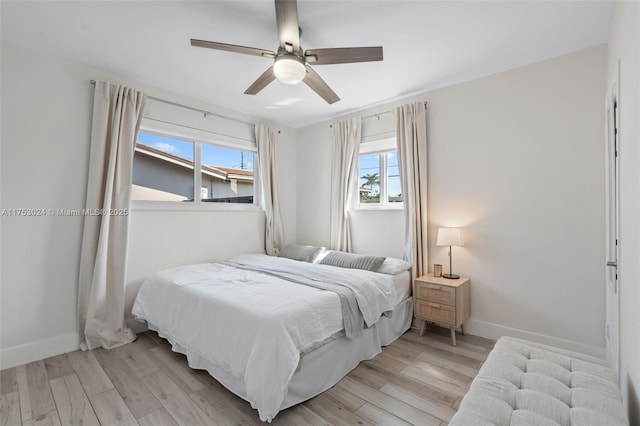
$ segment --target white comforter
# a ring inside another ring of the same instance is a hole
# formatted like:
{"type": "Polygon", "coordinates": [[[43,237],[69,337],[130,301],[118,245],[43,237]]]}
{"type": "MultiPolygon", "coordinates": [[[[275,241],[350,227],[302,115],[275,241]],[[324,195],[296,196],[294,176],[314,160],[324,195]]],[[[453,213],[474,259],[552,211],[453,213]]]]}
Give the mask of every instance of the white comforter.
{"type": "MultiPolygon", "coordinates": [[[[272,276],[219,264],[199,264],[160,271],[145,281],[138,294],[132,310],[135,317],[145,321],[178,344],[244,381],[246,392],[244,396],[259,413],[261,420],[270,421],[278,413],[286,394],[289,382],[298,364],[301,353],[328,340],[343,329],[339,297],[334,293],[279,279],[272,276]]],[[[319,280],[338,280],[349,284],[355,294],[366,324],[372,326],[385,311],[392,310],[398,300],[392,276],[365,271],[314,264],[258,254],[237,256],[231,260],[263,267],[287,268],[291,273],[315,271],[319,280]]]]}

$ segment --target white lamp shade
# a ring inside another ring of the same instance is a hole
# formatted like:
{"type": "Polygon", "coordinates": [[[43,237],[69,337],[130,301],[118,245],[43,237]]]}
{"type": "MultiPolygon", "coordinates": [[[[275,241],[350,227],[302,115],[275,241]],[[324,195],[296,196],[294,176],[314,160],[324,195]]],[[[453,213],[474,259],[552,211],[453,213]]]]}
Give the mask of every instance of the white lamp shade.
{"type": "Polygon", "coordinates": [[[462,233],[460,228],[439,228],[438,233],[436,245],[439,246],[463,246],[464,244],[462,233]]]}
{"type": "Polygon", "coordinates": [[[276,58],[273,68],[273,72],[277,80],[283,83],[292,85],[300,83],[304,78],[306,74],[306,69],[304,63],[300,60],[294,57],[288,56],[284,56],[276,58]]]}

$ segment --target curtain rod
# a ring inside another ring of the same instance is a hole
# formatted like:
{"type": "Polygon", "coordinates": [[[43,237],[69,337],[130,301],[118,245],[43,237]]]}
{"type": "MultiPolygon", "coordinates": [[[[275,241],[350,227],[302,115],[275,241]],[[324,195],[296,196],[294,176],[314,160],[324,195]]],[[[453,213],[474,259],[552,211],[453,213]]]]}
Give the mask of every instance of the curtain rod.
{"type": "Polygon", "coordinates": [[[361,120],[365,120],[367,119],[374,118],[374,117],[378,119],[380,118],[380,116],[389,114],[393,112],[392,110],[389,110],[385,111],[373,114],[366,116],[361,117],[361,120]]]}
{"type": "MultiPolygon", "coordinates": [[[[380,116],[388,114],[393,113],[393,110],[388,110],[365,116],[361,117],[361,120],[364,120],[376,117],[378,120],[380,117],[380,116]]],[[[426,108],[427,103],[426,100],[424,103],[424,104],[426,108]]],[[[334,126],[331,123],[329,127],[333,128],[332,127],[334,126]]]]}
{"type": "MultiPolygon", "coordinates": [[[[167,104],[175,106],[204,114],[205,119],[209,115],[213,116],[230,121],[237,122],[242,124],[246,124],[250,126],[255,126],[255,123],[253,123],[215,113],[201,109],[182,104],[151,96],[147,95],[147,98],[150,99],[167,104]]],[[[90,84],[95,86],[96,82],[95,80],[90,80],[90,84]]]]}

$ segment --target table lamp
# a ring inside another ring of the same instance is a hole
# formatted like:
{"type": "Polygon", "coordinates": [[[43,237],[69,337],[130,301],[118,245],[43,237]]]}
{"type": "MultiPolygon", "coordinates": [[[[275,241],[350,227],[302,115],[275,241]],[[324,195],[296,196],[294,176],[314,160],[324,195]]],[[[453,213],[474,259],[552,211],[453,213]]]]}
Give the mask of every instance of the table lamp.
{"type": "Polygon", "coordinates": [[[464,244],[460,228],[449,228],[441,227],[438,231],[436,246],[449,246],[449,254],[450,264],[449,273],[441,275],[445,278],[452,279],[457,279],[461,276],[452,273],[452,259],[451,246],[463,246],[464,244]]]}

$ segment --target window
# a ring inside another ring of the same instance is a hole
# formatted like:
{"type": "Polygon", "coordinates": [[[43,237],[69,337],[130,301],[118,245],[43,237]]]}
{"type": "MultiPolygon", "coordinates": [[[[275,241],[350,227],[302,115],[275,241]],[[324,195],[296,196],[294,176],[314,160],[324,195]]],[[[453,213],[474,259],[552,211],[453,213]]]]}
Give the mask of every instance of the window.
{"type": "Polygon", "coordinates": [[[254,176],[253,169],[254,153],[214,145],[202,144],[201,162],[202,192],[207,191],[201,201],[206,202],[245,203],[253,204],[254,198],[254,176]]]}
{"type": "Polygon", "coordinates": [[[373,153],[371,154],[363,154],[359,156],[359,199],[361,204],[380,204],[380,181],[381,159],[381,153],[373,153]]]}
{"type": "Polygon", "coordinates": [[[359,176],[358,190],[359,196],[359,204],[360,208],[374,207],[391,208],[403,206],[403,201],[399,171],[397,149],[387,149],[391,146],[395,147],[395,138],[379,142],[361,145],[358,170],[359,176]]]}
{"type": "Polygon", "coordinates": [[[132,187],[132,201],[157,202],[188,205],[201,205],[208,203],[254,204],[254,152],[165,134],[143,131],[139,132],[134,153],[132,187]]]}

